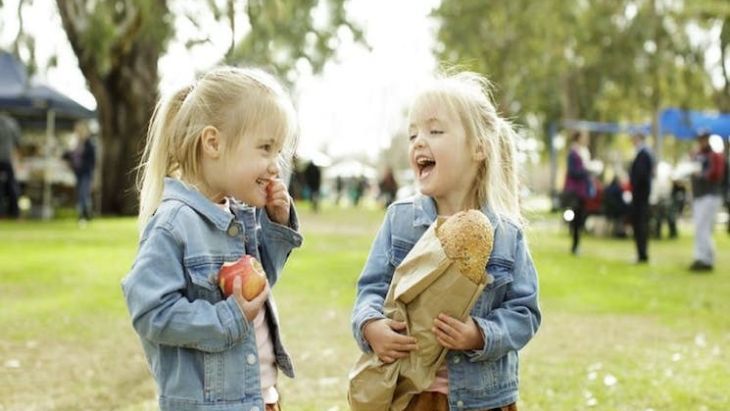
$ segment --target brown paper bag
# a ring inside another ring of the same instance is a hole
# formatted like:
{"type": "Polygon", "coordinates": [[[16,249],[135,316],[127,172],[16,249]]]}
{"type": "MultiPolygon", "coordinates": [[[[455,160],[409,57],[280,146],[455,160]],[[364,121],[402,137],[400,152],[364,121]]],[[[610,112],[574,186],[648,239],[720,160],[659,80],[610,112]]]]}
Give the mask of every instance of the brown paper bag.
{"type": "Polygon", "coordinates": [[[457,266],[446,255],[436,234],[436,229],[446,219],[440,218],[429,227],[395,271],[384,305],[384,315],[388,318],[406,322],[408,334],[417,338],[419,349],[411,352],[409,356],[390,364],[384,364],[375,353],[362,354],[350,373],[348,399],[352,411],[399,411],[405,409],[413,395],[423,391],[433,383],[437,371],[445,358],[447,350],[440,345],[431,331],[434,319],[441,311],[461,320],[465,320],[486,284],[476,284],[459,273],[457,266]]]}

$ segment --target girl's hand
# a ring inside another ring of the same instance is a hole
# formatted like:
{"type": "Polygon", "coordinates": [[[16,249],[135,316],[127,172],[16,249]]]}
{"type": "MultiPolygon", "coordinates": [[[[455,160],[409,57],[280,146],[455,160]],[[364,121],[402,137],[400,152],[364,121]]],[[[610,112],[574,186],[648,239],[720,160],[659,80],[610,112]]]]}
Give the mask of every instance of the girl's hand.
{"type": "Polygon", "coordinates": [[[385,363],[391,363],[396,360],[407,356],[409,352],[418,348],[414,337],[401,334],[406,328],[406,323],[387,319],[379,319],[366,323],[363,329],[363,334],[365,338],[371,346],[379,359],[385,363]]]}
{"type": "Polygon", "coordinates": [[[464,323],[441,312],[438,317],[434,319],[434,326],[432,330],[436,337],[438,342],[445,348],[453,350],[478,350],[483,349],[485,343],[481,331],[470,315],[464,323]]]}
{"type": "Polygon", "coordinates": [[[279,179],[272,179],[267,188],[267,199],[265,207],[268,215],[271,220],[282,225],[288,225],[290,216],[291,198],[284,183],[279,179]]]}
{"type": "Polygon", "coordinates": [[[252,322],[259,312],[268,298],[270,291],[268,279],[264,288],[256,297],[249,301],[243,297],[242,288],[242,282],[241,278],[237,276],[234,280],[233,285],[233,296],[239,308],[248,321],[252,322]]]}

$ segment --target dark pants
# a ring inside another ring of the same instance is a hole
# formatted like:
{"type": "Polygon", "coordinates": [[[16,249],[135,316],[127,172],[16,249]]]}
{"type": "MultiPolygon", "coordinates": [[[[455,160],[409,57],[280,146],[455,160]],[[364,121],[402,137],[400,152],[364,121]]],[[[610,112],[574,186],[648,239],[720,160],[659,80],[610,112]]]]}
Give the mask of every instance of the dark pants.
{"type": "Polygon", "coordinates": [[[11,162],[5,161],[0,161],[0,203],[8,210],[0,209],[0,216],[5,215],[12,218],[18,218],[19,216],[18,200],[19,196],[19,191],[17,182],[11,162]]]}
{"type": "Polygon", "coordinates": [[[574,213],[574,217],[570,224],[570,229],[572,236],[572,243],[571,252],[575,254],[578,250],[581,234],[584,229],[586,217],[585,200],[584,200],[574,195],[570,203],[571,207],[574,213]]]}
{"type": "Polygon", "coordinates": [[[90,220],[92,215],[91,188],[93,175],[89,174],[77,174],[77,208],[79,219],[90,220]]]}
{"type": "Polygon", "coordinates": [[[650,217],[648,200],[643,201],[639,200],[632,203],[632,222],[637,253],[637,257],[639,261],[648,261],[648,256],[647,250],[648,244],[649,222],[650,217]]]}

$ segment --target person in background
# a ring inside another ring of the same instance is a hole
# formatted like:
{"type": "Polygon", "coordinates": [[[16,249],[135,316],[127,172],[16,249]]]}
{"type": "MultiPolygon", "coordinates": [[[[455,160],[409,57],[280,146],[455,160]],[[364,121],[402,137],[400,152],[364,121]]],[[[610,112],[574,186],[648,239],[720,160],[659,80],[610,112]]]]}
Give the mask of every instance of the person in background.
{"type": "Polygon", "coordinates": [[[584,228],[586,217],[586,201],[595,195],[595,188],[593,185],[588,167],[590,160],[590,153],[588,150],[588,134],[575,130],[571,136],[572,143],[567,158],[567,171],[564,186],[564,197],[567,204],[572,210],[574,214],[573,218],[570,222],[570,229],[572,236],[572,241],[571,252],[575,255],[579,254],[580,236],[584,228]]]}
{"type": "Polygon", "coordinates": [[[97,159],[96,150],[92,135],[86,122],[81,121],[76,123],[75,128],[75,133],[78,139],[75,149],[66,155],[73,170],[76,180],[77,209],[79,221],[82,225],[92,219],[92,189],[93,177],[97,159]]]}
{"type": "Polygon", "coordinates": [[[393,170],[391,167],[387,167],[385,172],[382,178],[379,182],[379,194],[383,198],[384,204],[385,209],[395,200],[398,189],[398,185],[395,179],[393,170]]]}
{"type": "Polygon", "coordinates": [[[345,189],[345,186],[343,177],[339,175],[337,175],[335,179],[335,205],[339,205],[342,196],[345,189]]]}
{"type": "Polygon", "coordinates": [[[16,120],[4,113],[0,113],[0,205],[4,205],[4,209],[0,209],[0,216],[6,216],[10,218],[18,218],[20,214],[18,204],[19,194],[19,190],[15,172],[15,161],[20,143],[21,132],[16,120]]]}
{"type": "Polygon", "coordinates": [[[317,212],[319,208],[321,181],[321,169],[311,160],[307,165],[304,171],[304,177],[308,191],[313,211],[317,212]]]}
{"type": "Polygon", "coordinates": [[[643,134],[635,134],[632,138],[636,150],[636,154],[630,168],[630,178],[632,195],[631,210],[631,215],[634,237],[637,253],[637,263],[648,263],[648,244],[649,222],[650,217],[649,208],[649,198],[651,191],[654,163],[653,156],[646,143],[646,136],[643,134]]]}
{"type": "Polygon", "coordinates": [[[605,187],[602,200],[604,209],[611,226],[611,234],[613,237],[624,238],[627,236],[625,228],[627,217],[630,211],[630,205],[624,197],[624,189],[625,183],[619,175],[615,175],[609,184],[605,187]]]}
{"type": "Polygon", "coordinates": [[[698,149],[692,158],[698,165],[698,169],[692,176],[692,187],[693,203],[692,210],[695,229],[694,254],[694,260],[689,269],[694,272],[708,272],[713,270],[715,253],[712,236],[717,214],[723,202],[721,189],[725,171],[725,160],[722,154],[714,151],[710,145],[710,133],[702,132],[697,136],[698,149]]]}

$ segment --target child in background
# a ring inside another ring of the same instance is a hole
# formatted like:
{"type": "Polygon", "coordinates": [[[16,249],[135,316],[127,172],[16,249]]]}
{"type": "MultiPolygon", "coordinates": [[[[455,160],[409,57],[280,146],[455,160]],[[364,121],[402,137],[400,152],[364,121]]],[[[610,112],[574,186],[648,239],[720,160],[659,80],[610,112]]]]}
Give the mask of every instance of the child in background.
{"type": "Polygon", "coordinates": [[[278,410],[279,395],[276,388],[278,370],[293,378],[292,363],[281,341],[276,308],[270,289],[276,282],[291,250],[301,244],[297,218],[285,185],[279,178],[279,163],[293,151],[296,129],[295,112],[291,101],[274,78],[259,70],[222,67],[207,72],[195,85],[183,88],[166,101],[159,102],[153,114],[139,176],[141,188],[139,220],[141,232],[139,250],[131,271],[121,283],[134,327],[138,333],[158,389],[160,410],[278,410]],[[249,302],[243,298],[241,280],[234,281],[234,294],[225,299],[218,286],[217,273],[224,262],[234,261],[246,253],[262,262],[268,280],[263,292],[249,302]]]}
{"type": "Polygon", "coordinates": [[[352,317],[353,333],[363,352],[374,351],[383,362],[391,363],[418,349],[417,341],[405,333],[405,323],[386,319],[381,311],[395,269],[430,225],[440,216],[448,216],[462,210],[479,209],[489,218],[494,228],[494,246],[486,270],[495,279],[487,286],[464,323],[443,313],[434,319],[433,331],[437,339],[449,352],[431,387],[413,398],[406,410],[515,410],[518,396],[518,352],[535,334],[542,319],[538,303],[538,284],[537,275],[523,234],[515,156],[515,133],[510,124],[498,115],[490,98],[488,82],[477,74],[467,72],[440,78],[420,93],[411,108],[409,115],[410,164],[419,185],[421,195],[394,203],[389,207],[357,285],[357,295],[352,317]]]}

